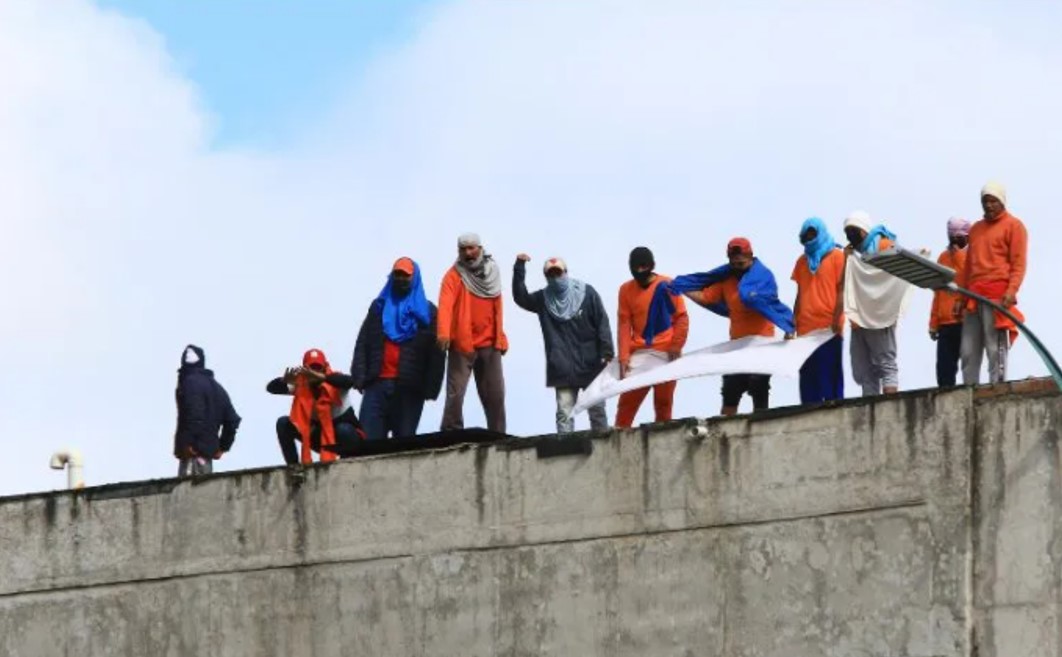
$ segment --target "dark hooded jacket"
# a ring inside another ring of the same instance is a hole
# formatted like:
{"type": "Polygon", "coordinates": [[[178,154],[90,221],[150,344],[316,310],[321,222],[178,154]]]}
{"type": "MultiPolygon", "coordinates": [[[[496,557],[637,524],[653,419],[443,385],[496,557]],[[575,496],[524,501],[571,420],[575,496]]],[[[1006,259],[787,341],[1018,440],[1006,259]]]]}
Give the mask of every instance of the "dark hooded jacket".
{"type": "MultiPolygon", "coordinates": [[[[430,325],[421,327],[416,336],[407,342],[399,345],[400,351],[397,384],[403,388],[416,391],[426,400],[435,400],[440,393],[445,369],[445,355],[436,345],[437,308],[429,303],[432,321],[430,325]]],[[[383,363],[385,336],[381,312],[377,304],[372,303],[358,335],[352,360],[351,371],[355,387],[363,391],[379,378],[383,363]]]]}
{"type": "Polygon", "coordinates": [[[517,261],[514,267],[512,290],[516,303],[522,308],[538,315],[544,342],[547,368],[545,385],[556,388],[585,388],[596,378],[615,354],[609,320],[600,296],[592,286],[587,285],[585,298],[581,307],[575,317],[565,321],[555,318],[547,309],[543,289],[529,294],[525,283],[526,269],[524,261],[517,261]]]}
{"type": "Polygon", "coordinates": [[[177,414],[177,426],[175,434],[174,455],[178,458],[187,458],[193,453],[210,459],[219,452],[228,452],[232,447],[241,419],[234,409],[229,396],[223,386],[215,380],[213,372],[205,367],[205,353],[199,346],[189,345],[182,354],[182,364],[179,370],[176,392],[177,414]],[[195,354],[195,358],[189,358],[189,350],[195,354]]]}

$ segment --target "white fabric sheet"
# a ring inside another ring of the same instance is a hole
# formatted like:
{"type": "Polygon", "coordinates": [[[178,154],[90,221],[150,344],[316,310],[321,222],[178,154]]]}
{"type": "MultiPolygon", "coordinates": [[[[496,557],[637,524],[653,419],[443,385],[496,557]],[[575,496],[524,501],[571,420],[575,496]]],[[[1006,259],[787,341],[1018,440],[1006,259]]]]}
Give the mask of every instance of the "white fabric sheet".
{"type": "Polygon", "coordinates": [[[687,353],[677,360],[668,363],[666,353],[650,350],[638,351],[632,355],[630,372],[625,379],[619,379],[619,365],[615,360],[580,394],[572,414],[580,413],[597,403],[625,392],[670,381],[705,376],[746,373],[796,377],[800,368],[816,349],[833,337],[833,333],[825,329],[791,340],[755,336],[730,341],[687,353]]]}
{"type": "Polygon", "coordinates": [[[874,329],[882,329],[896,324],[905,311],[912,287],[910,284],[881,269],[868,264],[858,254],[849,254],[845,273],[844,310],[847,317],[863,328],[874,329]]]}

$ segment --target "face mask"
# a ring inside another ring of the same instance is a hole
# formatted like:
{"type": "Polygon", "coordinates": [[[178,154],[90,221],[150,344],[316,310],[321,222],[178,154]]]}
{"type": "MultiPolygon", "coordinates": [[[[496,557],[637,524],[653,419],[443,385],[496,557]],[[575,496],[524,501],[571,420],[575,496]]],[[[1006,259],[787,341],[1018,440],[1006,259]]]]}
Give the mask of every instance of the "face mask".
{"type": "Polygon", "coordinates": [[[399,296],[405,296],[410,292],[412,280],[402,280],[396,279],[392,281],[392,289],[393,293],[399,296]]]}
{"type": "Polygon", "coordinates": [[[953,236],[949,238],[950,245],[958,249],[961,249],[966,247],[968,243],[968,236],[953,236]]]}
{"type": "Polygon", "coordinates": [[[547,285],[552,292],[559,294],[563,294],[568,291],[570,284],[567,275],[563,275],[561,276],[547,278],[547,285]]]}
{"type": "Polygon", "coordinates": [[[633,278],[643,287],[647,287],[653,274],[651,270],[641,271],[636,271],[632,270],[631,273],[633,278]]]}

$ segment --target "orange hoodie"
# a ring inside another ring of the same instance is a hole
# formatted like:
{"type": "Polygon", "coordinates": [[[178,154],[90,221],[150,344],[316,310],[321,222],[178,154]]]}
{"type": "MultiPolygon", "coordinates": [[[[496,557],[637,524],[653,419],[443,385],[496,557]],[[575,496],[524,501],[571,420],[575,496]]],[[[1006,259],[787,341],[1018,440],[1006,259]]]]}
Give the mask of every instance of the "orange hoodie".
{"type": "Polygon", "coordinates": [[[474,353],[477,343],[473,324],[486,326],[492,335],[490,345],[502,352],[508,351],[509,344],[503,328],[503,310],[502,295],[489,300],[476,297],[468,291],[455,267],[451,267],[442,280],[438,307],[437,324],[438,339],[451,340],[451,348],[462,353],[474,353]],[[488,313],[486,317],[479,317],[484,312],[488,313]]]}
{"type": "Polygon", "coordinates": [[[663,351],[678,351],[684,347],[688,335],[689,323],[684,298],[680,296],[674,297],[675,312],[672,316],[672,327],[656,335],[650,345],[645,344],[643,335],[650,305],[658,283],[672,279],[658,274],[648,288],[642,288],[634,279],[624,283],[619,290],[618,309],[618,328],[619,362],[628,364],[632,352],[647,348],[663,351]]]}
{"type": "MultiPolygon", "coordinates": [[[[929,325],[930,331],[935,331],[941,326],[957,324],[962,322],[961,316],[956,315],[956,301],[963,297],[957,293],[944,290],[938,290],[934,292],[934,296],[929,325]]],[[[938,264],[952,269],[957,272],[957,276],[963,272],[967,256],[967,249],[955,249],[947,248],[937,259],[938,264]]]]}
{"type": "Polygon", "coordinates": [[[1006,281],[1006,293],[1016,297],[1026,273],[1027,251],[1027,232],[1022,222],[1005,210],[999,219],[993,220],[983,219],[975,223],[970,230],[968,252],[965,266],[957,278],[957,285],[968,289],[977,283],[1006,281]]]}

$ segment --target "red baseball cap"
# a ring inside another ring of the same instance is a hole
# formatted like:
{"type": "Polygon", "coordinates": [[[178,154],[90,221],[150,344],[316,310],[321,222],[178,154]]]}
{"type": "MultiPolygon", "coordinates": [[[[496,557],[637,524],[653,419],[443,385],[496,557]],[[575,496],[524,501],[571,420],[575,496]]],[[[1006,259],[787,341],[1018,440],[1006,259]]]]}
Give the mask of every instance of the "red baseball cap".
{"type": "Polygon", "coordinates": [[[753,252],[751,244],[748,239],[741,237],[735,237],[728,242],[727,249],[727,255],[736,255],[740,254],[752,256],[753,252]]]}
{"type": "Polygon", "coordinates": [[[407,257],[402,257],[395,261],[392,270],[404,273],[410,276],[413,276],[415,268],[413,260],[407,257]]]}
{"type": "Polygon", "coordinates": [[[328,368],[328,362],[324,353],[318,349],[310,349],[304,354],[303,361],[303,367],[309,367],[313,365],[319,365],[326,369],[328,368]]]}

